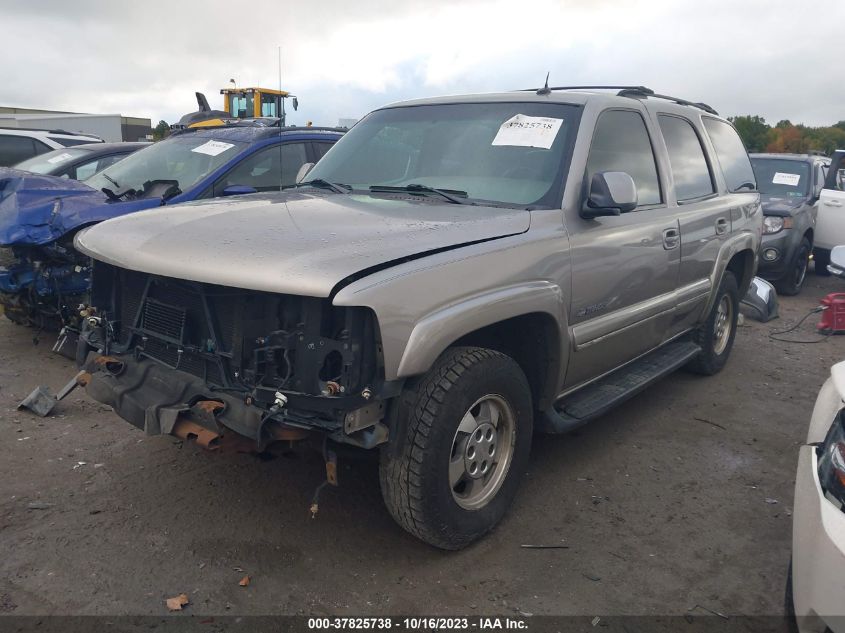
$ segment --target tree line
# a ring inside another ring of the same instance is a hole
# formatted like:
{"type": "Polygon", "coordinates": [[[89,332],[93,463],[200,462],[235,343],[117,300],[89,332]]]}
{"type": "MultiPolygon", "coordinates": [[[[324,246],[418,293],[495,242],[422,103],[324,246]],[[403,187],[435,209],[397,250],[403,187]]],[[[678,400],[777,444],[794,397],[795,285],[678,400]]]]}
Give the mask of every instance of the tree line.
{"type": "Polygon", "coordinates": [[[801,124],[795,125],[788,120],[781,120],[774,126],[769,125],[762,116],[751,115],[728,117],[736,128],[749,152],[802,153],[818,151],[830,156],[836,149],[845,149],[845,121],[841,121],[831,126],[812,127],[801,124]]]}

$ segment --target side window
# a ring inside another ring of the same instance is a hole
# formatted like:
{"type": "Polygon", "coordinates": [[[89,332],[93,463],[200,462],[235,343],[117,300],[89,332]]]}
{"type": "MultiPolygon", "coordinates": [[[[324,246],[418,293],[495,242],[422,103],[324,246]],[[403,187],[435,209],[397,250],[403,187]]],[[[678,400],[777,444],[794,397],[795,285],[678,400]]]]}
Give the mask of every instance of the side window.
{"type": "Polygon", "coordinates": [[[729,191],[734,192],[740,190],[743,186],[756,188],[756,181],[748,154],[736,130],[729,123],[708,117],[703,117],[704,126],[716,151],[717,157],[729,191]]]}
{"type": "Polygon", "coordinates": [[[664,115],[658,115],[659,125],[666,144],[674,181],[677,201],[685,201],[713,194],[715,190],[710,172],[701,142],[694,128],[690,122],[679,117],[664,115]]]}
{"type": "Polygon", "coordinates": [[[77,166],[75,169],[75,178],[78,180],[83,180],[95,174],[98,170],[98,160],[95,159],[77,166]]]}
{"type": "Polygon", "coordinates": [[[0,135],[0,166],[12,166],[24,160],[43,152],[38,152],[33,140],[29,137],[12,135],[0,135]]]}
{"type": "Polygon", "coordinates": [[[320,142],[314,142],[312,145],[314,149],[315,158],[315,162],[319,160],[324,155],[325,155],[332,146],[332,143],[320,142]]]}
{"type": "Polygon", "coordinates": [[[264,148],[247,157],[216,182],[213,189],[213,196],[220,196],[226,187],[234,185],[240,185],[254,188],[258,191],[278,191],[282,187],[294,184],[296,175],[299,169],[306,161],[306,147],[304,143],[288,143],[264,148]]]}
{"type": "Polygon", "coordinates": [[[605,171],[622,171],[628,173],[635,182],[640,206],[658,204],[662,201],[654,153],[644,120],[639,113],[627,110],[610,110],[601,114],[597,122],[587,163],[587,182],[590,183],[595,173],[605,171]]]}

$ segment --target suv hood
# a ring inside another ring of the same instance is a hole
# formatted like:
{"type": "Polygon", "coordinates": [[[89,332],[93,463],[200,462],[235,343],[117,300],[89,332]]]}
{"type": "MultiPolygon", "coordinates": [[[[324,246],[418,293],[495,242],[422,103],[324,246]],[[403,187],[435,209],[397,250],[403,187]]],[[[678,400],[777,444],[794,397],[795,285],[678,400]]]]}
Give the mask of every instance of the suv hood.
{"type": "Polygon", "coordinates": [[[807,201],[807,197],[796,197],[776,196],[769,194],[761,194],[760,198],[764,215],[789,216],[801,208],[807,201]]]}
{"type": "Polygon", "coordinates": [[[441,203],[429,198],[422,200],[394,199],[348,194],[310,194],[287,192],[274,194],[260,194],[190,203],[128,216],[100,224],[77,234],[76,247],[94,258],[122,268],[182,279],[270,292],[327,298],[338,283],[350,276],[436,251],[526,232],[530,223],[530,211],[441,203]]]}
{"type": "Polygon", "coordinates": [[[159,198],[136,200],[125,202],[110,202],[105,194],[90,187],[82,182],[7,168],[0,168],[0,245],[6,246],[22,244],[39,245],[54,241],[72,230],[84,225],[162,204],[159,198]]]}

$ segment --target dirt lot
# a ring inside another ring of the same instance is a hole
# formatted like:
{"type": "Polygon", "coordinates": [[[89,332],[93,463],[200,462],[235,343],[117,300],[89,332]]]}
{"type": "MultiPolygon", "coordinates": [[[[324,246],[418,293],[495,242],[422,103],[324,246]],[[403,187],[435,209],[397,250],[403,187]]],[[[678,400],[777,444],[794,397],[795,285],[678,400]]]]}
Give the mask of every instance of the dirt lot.
{"type": "MultiPolygon", "coordinates": [[[[38,383],[56,390],[74,373],[72,363],[50,353],[50,340],[32,347],[29,331],[0,322],[0,614],[165,614],[164,598],[188,592],[192,614],[492,614],[683,614],[696,605],[728,614],[780,614],[790,546],[792,493],[797,448],[805,434],[814,398],[832,363],[845,357],[845,337],[833,338],[814,346],[771,342],[766,334],[795,322],[825,294],[843,287],[840,280],[811,277],[801,297],[781,299],[782,318],[769,324],[745,321],[726,371],[711,379],[677,373],[574,436],[536,438],[531,466],[514,507],[493,535],[460,553],[442,553],[415,540],[396,527],[381,504],[374,459],[344,460],[340,469],[341,489],[325,491],[317,519],[309,518],[310,497],[325,472],[318,456],[308,452],[264,460],[245,454],[217,455],[167,437],[147,437],[79,391],[43,420],[14,407],[38,383]],[[521,544],[562,544],[570,549],[522,549],[521,544]],[[238,581],[248,573],[252,583],[242,588],[238,581]],[[45,509],[29,509],[33,502],[48,504],[45,509]]],[[[814,315],[795,337],[813,338],[814,315]]]]}

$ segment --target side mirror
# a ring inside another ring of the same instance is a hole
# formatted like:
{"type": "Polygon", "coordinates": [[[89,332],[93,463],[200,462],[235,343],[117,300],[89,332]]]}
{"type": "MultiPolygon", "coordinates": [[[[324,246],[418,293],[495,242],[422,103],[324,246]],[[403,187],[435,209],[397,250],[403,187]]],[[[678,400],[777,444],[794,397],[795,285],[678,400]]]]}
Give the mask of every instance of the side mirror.
{"type": "Polygon", "coordinates": [[[294,111],[297,111],[298,109],[298,99],[297,97],[293,97],[292,100],[292,104],[294,111]]]}
{"type": "Polygon", "coordinates": [[[840,277],[845,277],[845,246],[836,246],[831,250],[830,257],[830,262],[828,266],[829,272],[840,277]]]}
{"type": "Polygon", "coordinates": [[[257,190],[253,187],[241,185],[229,185],[222,191],[222,196],[226,196],[241,195],[248,194],[257,193],[257,190]]]}
{"type": "Polygon", "coordinates": [[[633,210],[637,207],[638,199],[635,182],[627,172],[607,171],[595,173],[591,180],[588,197],[580,212],[582,218],[590,219],[601,216],[616,216],[633,210]]]}
{"type": "Polygon", "coordinates": [[[300,168],[297,173],[295,182],[298,183],[302,182],[313,167],[314,167],[315,163],[308,162],[303,164],[300,168]]]}

